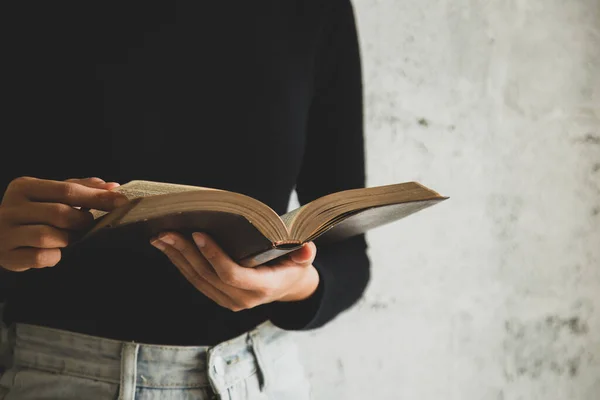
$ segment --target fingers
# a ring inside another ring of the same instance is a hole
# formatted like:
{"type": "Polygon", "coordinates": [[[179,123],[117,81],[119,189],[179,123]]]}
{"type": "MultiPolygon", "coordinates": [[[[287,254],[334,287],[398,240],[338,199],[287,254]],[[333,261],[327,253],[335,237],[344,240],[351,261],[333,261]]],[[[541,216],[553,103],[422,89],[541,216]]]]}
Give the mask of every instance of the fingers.
{"type": "Polygon", "coordinates": [[[244,268],[236,263],[207,235],[200,233],[192,233],[194,244],[178,233],[164,232],[150,243],[163,252],[188,280],[199,290],[219,304],[234,311],[244,310],[277,300],[294,301],[308,297],[318,285],[318,274],[311,264],[317,251],[313,243],[308,244],[297,250],[294,256],[297,262],[288,257],[273,265],[254,268],[244,268]]]}
{"type": "Polygon", "coordinates": [[[69,236],[67,232],[47,225],[22,225],[14,228],[10,232],[10,236],[2,238],[2,248],[10,250],[20,247],[32,247],[44,249],[59,248],[63,248],[67,246],[69,242],[69,236]]]}
{"type": "Polygon", "coordinates": [[[219,305],[233,311],[241,311],[243,308],[235,304],[233,300],[208,282],[200,276],[196,274],[191,266],[181,266],[176,264],[177,267],[187,280],[198,290],[219,305]]]}
{"type": "Polygon", "coordinates": [[[11,225],[38,224],[45,224],[53,226],[57,228],[72,230],[82,230],[88,228],[93,222],[93,216],[88,212],[76,209],[68,205],[59,203],[26,203],[28,204],[11,207],[4,207],[0,208],[0,219],[6,223],[11,225]]]}
{"type": "Polygon", "coordinates": [[[205,259],[209,262],[213,269],[219,277],[221,281],[230,286],[249,290],[253,290],[270,282],[265,282],[265,275],[252,268],[245,268],[240,266],[236,263],[218,246],[214,240],[207,235],[197,232],[192,234],[193,239],[205,259]]]}
{"type": "Polygon", "coordinates": [[[206,260],[201,254],[196,246],[188,240],[185,239],[181,234],[175,233],[166,233],[159,235],[158,239],[174,248],[193,266],[195,271],[203,278],[213,285],[218,287],[223,284],[219,277],[206,260]]]}
{"type": "Polygon", "coordinates": [[[87,186],[76,182],[46,180],[28,177],[21,177],[12,181],[7,190],[3,201],[3,205],[13,205],[23,201],[44,202],[56,202],[79,207],[110,211],[119,206],[127,203],[127,199],[122,194],[103,189],[87,186]]]}
{"type": "Polygon", "coordinates": [[[23,247],[4,253],[0,261],[0,265],[9,270],[17,272],[21,272],[33,268],[42,268],[54,266],[61,260],[61,252],[58,248],[50,249],[44,249],[23,247]]]}
{"type": "MultiPolygon", "coordinates": [[[[183,264],[183,259],[194,270],[195,274],[204,281],[208,283],[227,296],[234,298],[244,297],[253,295],[252,290],[231,284],[222,280],[221,278],[201,253],[196,245],[179,234],[170,232],[159,235],[158,241],[166,244],[167,250],[170,254],[177,253],[171,257],[178,260],[183,264]]],[[[251,289],[256,289],[258,285],[256,281],[251,289]]],[[[238,269],[243,267],[236,265],[238,269]]]]}
{"type": "Polygon", "coordinates": [[[181,252],[176,248],[171,245],[160,240],[155,240],[151,242],[155,247],[159,248],[179,270],[190,283],[197,289],[223,307],[231,309],[238,309],[239,307],[234,303],[232,299],[201,276],[181,252]]]}
{"type": "Polygon", "coordinates": [[[69,231],[85,229],[94,222],[91,214],[74,207],[91,208],[109,211],[120,205],[127,203],[127,199],[121,194],[109,191],[119,184],[112,182],[108,183],[99,178],[70,179],[66,181],[56,181],[26,177],[21,177],[12,181],[4,194],[0,211],[0,265],[4,268],[15,271],[22,271],[32,268],[42,268],[56,265],[61,259],[61,249],[69,244],[69,231]]]}

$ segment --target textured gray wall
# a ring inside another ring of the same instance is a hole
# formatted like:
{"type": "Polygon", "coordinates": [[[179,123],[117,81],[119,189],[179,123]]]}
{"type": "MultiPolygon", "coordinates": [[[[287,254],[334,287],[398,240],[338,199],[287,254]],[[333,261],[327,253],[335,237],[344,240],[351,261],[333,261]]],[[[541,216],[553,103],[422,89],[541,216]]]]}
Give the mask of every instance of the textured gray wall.
{"type": "Polygon", "coordinates": [[[600,400],[600,0],[555,0],[443,1],[355,0],[365,75],[368,185],[417,180],[451,197],[448,201],[398,223],[375,230],[368,235],[374,277],[361,304],[320,331],[299,335],[317,399],[530,400],[600,400]]]}

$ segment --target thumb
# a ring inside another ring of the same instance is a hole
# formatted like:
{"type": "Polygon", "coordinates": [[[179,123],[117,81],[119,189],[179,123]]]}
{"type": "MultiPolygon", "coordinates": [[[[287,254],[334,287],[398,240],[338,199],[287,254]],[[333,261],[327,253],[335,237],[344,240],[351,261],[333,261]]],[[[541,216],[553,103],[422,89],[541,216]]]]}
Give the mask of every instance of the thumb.
{"type": "Polygon", "coordinates": [[[316,255],[316,245],[312,242],[308,242],[310,243],[305,243],[302,247],[294,251],[289,255],[291,260],[298,264],[304,264],[309,265],[313,262],[316,255]]]}

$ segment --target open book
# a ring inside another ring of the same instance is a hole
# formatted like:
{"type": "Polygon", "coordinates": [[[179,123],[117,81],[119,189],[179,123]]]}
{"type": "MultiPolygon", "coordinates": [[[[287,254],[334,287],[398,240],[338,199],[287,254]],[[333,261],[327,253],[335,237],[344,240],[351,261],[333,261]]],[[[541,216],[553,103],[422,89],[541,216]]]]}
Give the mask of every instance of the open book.
{"type": "Polygon", "coordinates": [[[187,235],[198,230],[210,234],[232,258],[242,265],[250,267],[260,265],[296,249],[304,243],[315,240],[317,244],[339,240],[365,232],[370,229],[399,219],[442,201],[446,198],[416,182],[342,191],[319,198],[301,207],[281,216],[262,202],[241,194],[217,189],[175,184],[136,180],[113,189],[125,195],[131,202],[108,213],[91,210],[97,222],[80,240],[92,240],[97,236],[108,235],[112,240],[133,235],[147,239],[163,231],[177,231],[187,235]]]}

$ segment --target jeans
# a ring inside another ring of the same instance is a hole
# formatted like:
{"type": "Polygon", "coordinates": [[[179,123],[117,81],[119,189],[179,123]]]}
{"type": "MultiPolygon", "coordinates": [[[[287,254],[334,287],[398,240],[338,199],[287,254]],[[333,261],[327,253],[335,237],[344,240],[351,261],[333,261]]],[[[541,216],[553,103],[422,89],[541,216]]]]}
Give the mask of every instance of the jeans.
{"type": "Polygon", "coordinates": [[[162,346],[119,341],[26,324],[17,324],[9,328],[3,328],[0,346],[4,348],[3,355],[8,364],[0,379],[0,400],[59,399],[113,399],[130,400],[168,399],[287,400],[304,400],[310,398],[310,391],[296,346],[288,333],[267,322],[246,334],[214,346],[162,346]]]}

